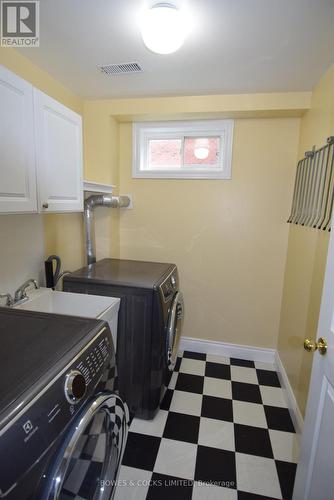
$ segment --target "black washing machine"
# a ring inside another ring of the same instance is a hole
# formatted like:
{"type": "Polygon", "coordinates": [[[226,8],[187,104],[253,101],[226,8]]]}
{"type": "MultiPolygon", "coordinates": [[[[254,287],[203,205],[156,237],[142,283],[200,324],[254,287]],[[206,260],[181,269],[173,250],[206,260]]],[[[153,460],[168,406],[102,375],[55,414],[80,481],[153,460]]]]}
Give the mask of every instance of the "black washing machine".
{"type": "Polygon", "coordinates": [[[178,272],[175,264],[116,259],[104,259],[66,276],[64,280],[64,291],[117,297],[121,299],[118,321],[117,348],[117,362],[119,394],[127,403],[131,413],[138,417],[148,419],[153,418],[162,399],[176,361],[184,311],[182,295],[180,289],[178,272]]]}
{"type": "Polygon", "coordinates": [[[0,333],[2,346],[0,356],[0,497],[12,500],[67,500],[71,498],[109,500],[113,498],[117,476],[126,442],[128,422],[128,410],[122,400],[113,391],[115,368],[114,350],[111,332],[106,322],[91,319],[14,310],[0,307],[0,333]]]}

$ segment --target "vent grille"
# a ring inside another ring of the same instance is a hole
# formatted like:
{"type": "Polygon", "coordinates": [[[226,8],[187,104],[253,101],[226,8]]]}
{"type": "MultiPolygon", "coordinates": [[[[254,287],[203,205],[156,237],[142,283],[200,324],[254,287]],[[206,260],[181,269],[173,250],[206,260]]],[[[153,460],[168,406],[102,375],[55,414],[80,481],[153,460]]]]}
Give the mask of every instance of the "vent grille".
{"type": "Polygon", "coordinates": [[[98,67],[101,72],[107,75],[123,74],[134,73],[142,72],[143,70],[140,65],[136,62],[131,62],[129,63],[114,64],[106,65],[99,65],[98,67]]]}

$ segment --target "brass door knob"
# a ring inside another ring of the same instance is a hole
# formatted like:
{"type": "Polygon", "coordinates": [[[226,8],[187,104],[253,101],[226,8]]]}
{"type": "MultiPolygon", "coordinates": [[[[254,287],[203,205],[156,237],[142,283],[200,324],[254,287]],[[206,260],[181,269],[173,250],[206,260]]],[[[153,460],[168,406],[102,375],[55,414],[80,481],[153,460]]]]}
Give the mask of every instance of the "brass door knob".
{"type": "Polygon", "coordinates": [[[327,350],[327,340],[322,337],[320,337],[316,342],[312,339],[305,339],[304,342],[304,349],[309,352],[313,352],[317,350],[318,350],[321,355],[322,355],[326,354],[327,350]]]}

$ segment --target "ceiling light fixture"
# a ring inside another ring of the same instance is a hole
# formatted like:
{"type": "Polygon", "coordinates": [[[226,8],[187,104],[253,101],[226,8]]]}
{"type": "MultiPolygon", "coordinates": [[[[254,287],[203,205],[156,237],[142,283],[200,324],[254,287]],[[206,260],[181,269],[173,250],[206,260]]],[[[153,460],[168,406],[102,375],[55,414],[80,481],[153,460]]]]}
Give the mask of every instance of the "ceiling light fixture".
{"type": "Polygon", "coordinates": [[[158,54],[170,54],[177,51],[183,44],[187,33],[186,25],[183,13],[174,5],[169,3],[156,3],[153,7],[146,11],[143,17],[141,31],[144,43],[149,50],[158,54]]]}

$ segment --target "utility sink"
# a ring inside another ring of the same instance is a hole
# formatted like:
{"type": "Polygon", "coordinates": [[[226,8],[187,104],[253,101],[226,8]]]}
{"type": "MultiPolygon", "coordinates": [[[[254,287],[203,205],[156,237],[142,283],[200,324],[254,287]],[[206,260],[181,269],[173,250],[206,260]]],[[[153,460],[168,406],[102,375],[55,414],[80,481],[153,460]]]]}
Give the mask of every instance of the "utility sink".
{"type": "Polygon", "coordinates": [[[112,336],[115,352],[117,347],[117,335],[118,313],[120,305],[120,299],[113,297],[106,297],[95,295],[88,295],[68,292],[54,291],[49,288],[42,287],[36,290],[30,290],[27,292],[29,299],[25,302],[13,307],[20,309],[48,313],[95,318],[103,320],[109,324],[112,336]]]}
{"type": "Polygon", "coordinates": [[[97,318],[103,316],[103,313],[115,304],[119,305],[120,300],[116,298],[67,292],[55,291],[49,288],[42,287],[36,290],[28,290],[29,300],[19,305],[14,308],[48,313],[97,318]]]}

